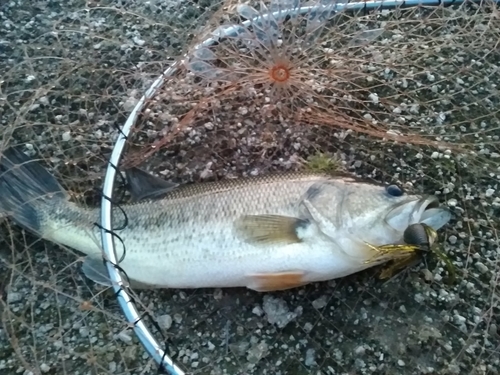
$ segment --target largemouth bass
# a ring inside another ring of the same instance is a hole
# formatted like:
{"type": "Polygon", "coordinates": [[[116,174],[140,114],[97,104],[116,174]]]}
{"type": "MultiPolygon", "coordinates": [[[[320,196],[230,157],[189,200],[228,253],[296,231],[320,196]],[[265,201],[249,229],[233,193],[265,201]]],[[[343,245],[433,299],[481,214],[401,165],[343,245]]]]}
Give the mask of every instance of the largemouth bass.
{"type": "MultiPolygon", "coordinates": [[[[423,223],[437,230],[450,220],[450,212],[440,206],[435,196],[408,195],[397,185],[386,186],[363,182],[347,177],[294,173],[188,185],[177,187],[153,176],[135,172],[129,179],[133,192],[143,200],[121,206],[128,222],[124,228],[116,231],[126,249],[117,241],[118,258],[123,257],[120,266],[126,273],[131,283],[146,287],[178,288],[245,287],[259,291],[280,290],[345,276],[392,259],[390,255],[378,257],[377,247],[388,244],[402,244],[404,231],[412,224],[423,223]]],[[[68,194],[45,168],[14,147],[3,152],[0,162],[0,211],[25,229],[45,239],[77,250],[87,255],[83,268],[84,273],[94,281],[106,284],[107,274],[102,261],[99,228],[94,224],[99,222],[99,210],[83,207],[70,201],[68,194]]],[[[120,211],[116,210],[114,221],[122,222],[120,211]]]]}

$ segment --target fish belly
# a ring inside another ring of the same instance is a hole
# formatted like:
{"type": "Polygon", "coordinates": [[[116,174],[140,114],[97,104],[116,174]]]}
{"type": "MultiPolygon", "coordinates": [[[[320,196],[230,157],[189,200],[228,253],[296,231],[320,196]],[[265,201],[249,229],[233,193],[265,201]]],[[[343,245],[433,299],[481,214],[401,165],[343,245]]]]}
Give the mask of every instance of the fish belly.
{"type": "MultiPolygon", "coordinates": [[[[157,247],[158,251],[146,251],[142,252],[128,251],[124,261],[119,265],[126,271],[129,278],[154,287],[177,288],[246,287],[257,290],[268,290],[268,283],[275,285],[271,290],[287,289],[287,283],[292,283],[289,288],[317,281],[329,280],[356,272],[366,268],[365,259],[349,257],[333,243],[319,240],[314,243],[298,243],[268,246],[262,245],[252,245],[229,238],[227,242],[219,237],[214,240],[206,239],[204,243],[200,242],[172,249],[157,247]]],[[[151,246],[157,245],[151,242],[151,246]]]]}

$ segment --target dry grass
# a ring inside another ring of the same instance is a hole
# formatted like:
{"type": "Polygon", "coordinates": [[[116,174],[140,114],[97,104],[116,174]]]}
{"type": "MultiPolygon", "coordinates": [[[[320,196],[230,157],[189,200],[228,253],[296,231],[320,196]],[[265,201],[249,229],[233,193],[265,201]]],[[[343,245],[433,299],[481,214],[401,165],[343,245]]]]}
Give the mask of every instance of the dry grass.
{"type": "MultiPolygon", "coordinates": [[[[500,97],[500,13],[491,3],[450,8],[424,7],[358,14],[343,13],[321,25],[318,34],[310,31],[314,18],[310,13],[298,18],[249,27],[245,35],[221,40],[194,55],[193,47],[218,26],[241,22],[236,0],[214,5],[187,2],[181,7],[159,10],[138,4],[100,6],[73,1],[54,11],[32,7],[6,9],[4,14],[21,26],[35,18],[33,28],[20,28],[5,34],[4,53],[8,59],[1,62],[0,109],[2,146],[29,143],[25,150],[37,155],[81,204],[96,204],[106,162],[120,126],[141,94],[160,73],[185,51],[191,56],[148,102],[133,131],[124,165],[141,165],[174,181],[189,182],[301,168],[305,160],[320,153],[330,156],[350,172],[380,181],[396,180],[417,191],[436,192],[454,207],[455,218],[440,235],[442,246],[457,268],[458,283],[447,286],[445,265],[430,257],[425,264],[384,285],[370,271],[333,282],[313,285],[273,296],[286,301],[290,310],[302,309],[302,315],[280,330],[258,315],[264,296],[244,290],[150,291],[136,295],[138,307],[163,323],[167,314],[174,319],[172,327],[163,330],[177,361],[192,373],[207,374],[280,373],[493,374],[499,372],[498,248],[500,97]],[[165,19],[174,9],[190,17],[165,19]],[[314,349],[314,367],[304,364],[314,349]]],[[[85,280],[79,269],[81,256],[36,239],[4,220],[0,236],[0,311],[2,319],[0,342],[0,368],[7,373],[44,373],[63,374],[154,374],[156,369],[133,336],[111,293],[85,280]]]]}
{"type": "MultiPolygon", "coordinates": [[[[498,117],[497,90],[493,85],[498,73],[495,65],[499,43],[498,29],[491,27],[499,17],[497,9],[490,6],[489,11],[483,8],[469,9],[467,18],[455,10],[432,7],[363,16],[358,14],[342,14],[326,24],[318,22],[319,12],[287,20],[273,19],[248,28],[237,36],[227,38],[213,46],[195,49],[174,79],[168,80],[164,88],[150,103],[136,129],[139,134],[143,131],[158,131],[162,133],[187,127],[195,128],[212,116],[214,109],[223,108],[225,114],[217,114],[225,124],[232,119],[260,115],[265,123],[318,126],[330,133],[340,128],[387,141],[417,145],[446,147],[456,151],[477,150],[471,143],[483,143],[474,139],[474,124],[484,124],[483,137],[494,136],[499,123],[489,121],[498,117]]],[[[151,151],[141,149],[139,160],[147,158],[173,137],[161,137],[153,142],[151,151]]],[[[225,15],[220,21],[209,23],[226,25],[240,21],[238,17],[225,15]]],[[[326,5],[321,12],[332,11],[326,5]]],[[[236,9],[235,5],[226,8],[236,9]]]]}

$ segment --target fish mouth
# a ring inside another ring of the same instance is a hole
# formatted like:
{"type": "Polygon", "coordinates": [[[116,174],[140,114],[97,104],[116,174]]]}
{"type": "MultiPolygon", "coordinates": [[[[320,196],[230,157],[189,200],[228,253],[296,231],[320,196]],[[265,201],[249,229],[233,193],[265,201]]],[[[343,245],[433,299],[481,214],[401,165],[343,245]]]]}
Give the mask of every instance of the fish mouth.
{"type": "Polygon", "coordinates": [[[448,223],[451,218],[451,212],[446,208],[441,206],[437,197],[435,196],[426,196],[419,199],[402,203],[390,211],[386,219],[387,223],[395,229],[399,231],[403,231],[410,225],[420,223],[426,224],[436,230],[438,230],[448,223]]]}

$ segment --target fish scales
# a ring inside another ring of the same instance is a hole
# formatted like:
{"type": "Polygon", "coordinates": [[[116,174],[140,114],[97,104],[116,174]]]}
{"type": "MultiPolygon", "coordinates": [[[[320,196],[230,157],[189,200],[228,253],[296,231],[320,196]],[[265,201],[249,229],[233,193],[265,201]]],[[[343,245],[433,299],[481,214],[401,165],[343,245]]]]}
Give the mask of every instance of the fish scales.
{"type": "MultiPolygon", "coordinates": [[[[233,180],[181,187],[160,200],[121,205],[128,222],[124,229],[115,231],[125,243],[126,255],[120,266],[127,270],[134,265],[141,265],[126,272],[129,277],[146,284],[163,284],[178,286],[173,280],[183,281],[178,285],[186,288],[198,279],[184,280],[192,273],[206,267],[207,262],[226,266],[244,260],[255,263],[256,268],[263,262],[272,260],[273,254],[282,246],[253,246],[236,237],[233,228],[234,221],[242,215],[267,214],[298,216],[299,201],[310,186],[317,182],[326,180],[326,176],[298,173],[233,180]],[[160,269],[156,266],[165,263],[160,269]]],[[[99,229],[94,225],[99,217],[98,209],[85,209],[61,200],[59,205],[42,213],[44,225],[40,228],[45,238],[81,251],[89,255],[101,255],[99,229]]],[[[115,209],[115,227],[119,227],[123,222],[121,210],[115,209]]],[[[296,249],[301,248],[301,256],[305,256],[309,246],[297,244],[296,249]]],[[[282,267],[273,266],[275,271],[290,268],[285,261],[282,267]]],[[[119,242],[116,247],[121,258],[123,250],[119,242]]],[[[270,267],[259,267],[266,271],[270,267]]],[[[215,268],[213,273],[221,273],[215,268]]],[[[241,279],[245,277],[242,269],[241,279]]]]}
{"type": "MultiPolygon", "coordinates": [[[[151,257],[155,263],[164,259],[174,259],[173,270],[168,271],[168,263],[165,267],[165,274],[172,272],[178,273],[178,269],[196,268],[197,263],[201,267],[212,263],[227,264],[247,259],[257,263],[272,259],[271,254],[276,251],[276,246],[254,246],[245,242],[234,233],[233,224],[241,215],[268,214],[291,216],[297,216],[298,212],[299,199],[312,184],[325,178],[321,176],[297,176],[287,181],[287,188],[283,190],[284,177],[275,178],[247,179],[247,184],[221,183],[217,184],[218,189],[189,189],[188,193],[176,191],[166,198],[155,202],[146,202],[122,207],[129,219],[127,227],[117,233],[123,240],[127,248],[127,254],[124,264],[130,263],[139,254],[136,250],[140,249],[141,262],[146,263],[146,257],[151,257]],[[147,231],[147,236],[136,234],[147,231]],[[228,189],[226,185],[232,185],[233,189],[228,189]]],[[[138,277],[143,283],[147,280],[138,277]]]]}
{"type": "MultiPolygon", "coordinates": [[[[179,187],[139,171],[129,171],[127,177],[131,183],[132,195],[155,198],[121,206],[113,211],[114,227],[123,226],[126,214],[127,224],[115,233],[122,239],[126,252],[119,241],[115,241],[118,259],[124,256],[120,266],[133,282],[145,287],[195,288],[206,287],[233,287],[242,286],[261,291],[284,289],[344,276],[375,265],[366,261],[374,256],[374,246],[403,242],[403,231],[412,223],[425,223],[437,230],[449,220],[449,213],[440,207],[435,197],[404,194],[398,187],[372,184],[345,177],[332,177],[308,173],[288,173],[188,185],[179,187]]],[[[43,238],[75,249],[87,255],[82,269],[90,279],[102,283],[109,282],[101,257],[100,232],[96,224],[100,213],[97,208],[84,208],[70,201],[69,196],[42,166],[17,149],[7,149],[0,161],[0,211],[10,216],[15,222],[43,238]]]]}

